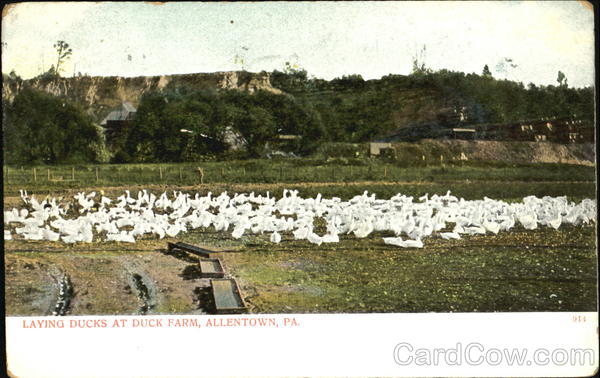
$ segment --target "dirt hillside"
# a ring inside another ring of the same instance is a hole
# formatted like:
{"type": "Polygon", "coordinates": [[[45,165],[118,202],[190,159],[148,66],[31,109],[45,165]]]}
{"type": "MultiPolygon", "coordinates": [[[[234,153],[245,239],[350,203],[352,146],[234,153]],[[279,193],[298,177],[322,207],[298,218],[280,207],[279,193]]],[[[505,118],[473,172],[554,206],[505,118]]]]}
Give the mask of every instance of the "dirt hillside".
{"type": "Polygon", "coordinates": [[[196,90],[205,89],[236,89],[251,92],[265,90],[274,93],[281,93],[281,91],[271,86],[269,72],[253,73],[242,71],[203,73],[156,76],[128,77],[98,77],[84,76],[53,79],[49,78],[39,78],[28,80],[12,79],[7,76],[3,76],[2,91],[2,100],[11,102],[21,90],[28,87],[44,91],[56,96],[63,96],[84,106],[98,121],[102,119],[114,108],[118,106],[123,102],[129,102],[137,106],[143,94],[150,91],[170,90],[183,87],[196,90]]]}
{"type": "Polygon", "coordinates": [[[442,155],[444,160],[456,160],[499,161],[511,163],[557,163],[587,165],[591,166],[595,164],[595,147],[594,143],[574,144],[567,145],[545,142],[513,142],[491,141],[445,140],[423,140],[417,143],[393,143],[400,159],[404,154],[408,158],[419,154],[428,159],[439,159],[442,155]]]}

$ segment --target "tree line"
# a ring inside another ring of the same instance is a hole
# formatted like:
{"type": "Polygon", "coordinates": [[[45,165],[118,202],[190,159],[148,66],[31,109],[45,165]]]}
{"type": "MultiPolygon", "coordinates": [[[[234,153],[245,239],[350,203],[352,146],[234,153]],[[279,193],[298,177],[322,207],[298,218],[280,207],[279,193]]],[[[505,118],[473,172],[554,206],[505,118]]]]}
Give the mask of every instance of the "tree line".
{"type": "Polygon", "coordinates": [[[310,154],[326,134],[319,113],[308,103],[303,102],[290,95],[281,95],[260,91],[254,94],[233,90],[220,92],[205,90],[200,91],[180,90],[165,92],[149,92],[143,95],[131,126],[122,130],[106,145],[100,128],[79,104],[30,88],[25,88],[17,95],[12,103],[5,105],[5,121],[3,125],[4,158],[7,163],[65,163],[102,161],[108,147],[112,151],[110,160],[117,163],[176,162],[191,161],[225,155],[232,144],[241,148],[235,157],[242,158],[259,157],[272,148],[281,149],[301,155],[310,154]],[[286,141],[279,140],[283,134],[295,137],[286,141]]]}
{"type": "Polygon", "coordinates": [[[149,92],[142,96],[133,124],[106,145],[99,126],[80,104],[26,87],[19,92],[12,103],[4,103],[3,141],[5,162],[11,163],[57,163],[110,161],[115,162],[170,162],[193,161],[211,156],[224,157],[232,143],[238,143],[242,149],[235,154],[237,158],[257,157],[265,154],[269,149],[280,149],[300,155],[310,154],[319,144],[327,141],[356,143],[369,141],[391,132],[400,126],[394,117],[401,111],[413,112],[415,119],[424,115],[419,106],[428,102],[440,107],[449,104],[465,106],[471,123],[500,123],[547,117],[574,117],[592,122],[594,115],[594,88],[569,88],[564,74],[557,79],[559,85],[540,86],[496,79],[484,68],[482,75],[448,71],[417,70],[410,75],[389,75],[377,80],[365,80],[359,75],[350,75],[328,81],[309,77],[303,69],[272,72],[271,84],[287,93],[282,95],[261,91],[252,94],[240,91],[197,90],[182,88],[166,92],[149,92]],[[280,135],[292,135],[297,137],[282,142],[280,135]]]}

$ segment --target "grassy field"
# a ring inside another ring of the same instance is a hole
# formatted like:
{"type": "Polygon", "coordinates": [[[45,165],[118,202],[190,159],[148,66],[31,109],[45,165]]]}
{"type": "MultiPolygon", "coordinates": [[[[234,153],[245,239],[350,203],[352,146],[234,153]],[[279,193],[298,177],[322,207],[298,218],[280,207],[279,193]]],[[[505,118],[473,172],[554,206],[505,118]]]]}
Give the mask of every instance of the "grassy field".
{"type": "Polygon", "coordinates": [[[592,183],[595,179],[595,168],[587,166],[542,163],[517,165],[489,162],[452,162],[445,164],[425,162],[419,165],[403,166],[399,163],[389,163],[382,160],[366,159],[349,159],[337,158],[327,160],[317,159],[256,160],[167,164],[129,164],[64,166],[4,167],[3,182],[4,194],[14,194],[20,189],[47,191],[86,187],[103,187],[153,185],[186,186],[206,184],[283,183],[287,184],[306,183],[350,183],[359,181],[392,182],[433,182],[437,183],[485,181],[555,182],[560,181],[592,183]],[[202,168],[202,177],[197,169],[202,168]]]}
{"type": "MultiPolygon", "coordinates": [[[[234,241],[228,234],[198,229],[177,239],[224,252],[219,254],[229,274],[238,279],[251,313],[355,312],[588,311],[596,309],[596,243],[595,226],[581,227],[562,227],[557,231],[542,228],[530,231],[518,228],[509,233],[481,236],[466,236],[460,240],[427,239],[424,249],[402,249],[383,244],[381,232],[360,240],[348,235],[342,236],[340,243],[316,247],[305,241],[296,241],[287,234],[279,245],[268,243],[268,235],[249,235],[234,241]]],[[[4,209],[19,205],[17,190],[24,186],[37,194],[69,195],[83,187],[92,190],[104,189],[107,195],[120,195],[125,190],[149,189],[156,193],[166,190],[229,192],[281,193],[284,188],[297,188],[303,196],[325,195],[347,199],[366,190],[386,199],[399,192],[410,195],[443,194],[448,190],[469,200],[486,197],[515,201],[529,195],[567,195],[572,200],[595,197],[594,168],[548,164],[512,166],[471,164],[404,168],[380,163],[368,165],[352,167],[353,181],[349,177],[350,166],[337,163],[311,165],[306,162],[268,162],[256,161],[237,167],[231,163],[206,162],[205,181],[201,186],[191,178],[182,184],[172,181],[135,183],[135,175],[119,176],[130,181],[96,182],[92,179],[78,184],[40,181],[22,186],[16,182],[5,185],[4,209]],[[302,182],[275,179],[280,167],[287,167],[289,175],[320,171],[302,182]],[[240,172],[245,167],[246,173],[235,180],[221,179],[210,180],[211,174],[240,172]],[[272,181],[260,182],[261,166],[274,174],[272,181]],[[385,170],[389,176],[380,179],[375,173],[385,170]]],[[[210,313],[210,303],[207,293],[208,281],[198,277],[197,258],[183,254],[165,254],[167,239],[146,238],[135,244],[101,243],[70,245],[46,242],[6,241],[5,250],[7,315],[42,315],[52,313],[61,277],[69,277],[74,289],[67,314],[178,313],[210,313]],[[147,294],[141,296],[140,283],[147,294]]],[[[125,172],[140,169],[156,173],[158,166],[113,166],[125,172]]],[[[163,179],[180,168],[194,169],[192,165],[163,165],[163,179]]]]}

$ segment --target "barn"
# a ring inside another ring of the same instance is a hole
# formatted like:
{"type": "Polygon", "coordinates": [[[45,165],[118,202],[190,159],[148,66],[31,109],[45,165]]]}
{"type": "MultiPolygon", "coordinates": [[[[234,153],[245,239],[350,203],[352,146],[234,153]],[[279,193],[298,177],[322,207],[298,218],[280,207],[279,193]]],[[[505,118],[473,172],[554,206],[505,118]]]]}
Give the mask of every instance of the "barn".
{"type": "Polygon", "coordinates": [[[100,124],[105,129],[106,143],[110,144],[130,127],[136,114],[136,109],[130,102],[123,102],[119,107],[113,110],[104,118],[100,124]]]}

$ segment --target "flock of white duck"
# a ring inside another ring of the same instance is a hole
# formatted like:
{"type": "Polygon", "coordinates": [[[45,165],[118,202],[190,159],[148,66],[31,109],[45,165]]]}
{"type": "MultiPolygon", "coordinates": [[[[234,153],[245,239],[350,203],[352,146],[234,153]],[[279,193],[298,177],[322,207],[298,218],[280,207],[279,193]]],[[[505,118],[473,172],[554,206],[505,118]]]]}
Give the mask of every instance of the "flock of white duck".
{"type": "Polygon", "coordinates": [[[386,232],[393,237],[383,237],[383,243],[400,247],[422,248],[424,239],[432,236],[447,239],[460,239],[463,234],[495,234],[520,226],[529,230],[544,226],[556,229],[565,224],[582,225],[596,223],[596,200],[585,199],[578,203],[568,201],[566,197],[525,197],[521,203],[508,203],[485,197],[481,200],[466,200],[450,195],[424,195],[415,201],[413,197],[398,194],[387,200],[378,198],[367,192],[344,202],[338,197],[324,198],[319,194],[314,198],[302,198],[296,190],[284,190],[281,199],[253,194],[236,194],[231,196],[224,192],[215,197],[209,192],[206,196],[174,192],[171,197],[165,192],[158,196],[143,190],[133,198],[128,190],[114,201],[100,193],[79,193],[70,201],[47,197],[41,201],[21,190],[24,207],[4,212],[4,239],[61,241],[67,243],[103,241],[134,242],[146,235],[160,238],[173,237],[193,229],[213,227],[215,231],[230,232],[232,237],[238,239],[245,234],[268,234],[270,242],[279,243],[284,233],[291,234],[295,240],[305,240],[316,245],[339,242],[341,234],[352,234],[358,238],[364,238],[374,232],[386,232]],[[320,217],[326,222],[326,232],[317,235],[314,223],[320,217]]]}

